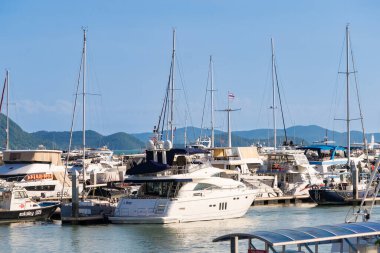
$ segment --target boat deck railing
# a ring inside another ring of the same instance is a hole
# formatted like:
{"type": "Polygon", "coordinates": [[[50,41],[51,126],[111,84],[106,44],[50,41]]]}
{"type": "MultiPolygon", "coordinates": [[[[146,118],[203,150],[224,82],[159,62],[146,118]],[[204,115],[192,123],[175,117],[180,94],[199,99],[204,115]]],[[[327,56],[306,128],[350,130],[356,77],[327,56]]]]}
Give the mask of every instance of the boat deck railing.
{"type": "Polygon", "coordinates": [[[149,173],[143,174],[144,177],[149,176],[158,176],[156,177],[163,176],[168,176],[185,174],[192,173],[207,167],[210,165],[204,164],[190,163],[182,166],[178,165],[173,165],[171,166],[167,169],[163,171],[156,173],[149,173]]]}

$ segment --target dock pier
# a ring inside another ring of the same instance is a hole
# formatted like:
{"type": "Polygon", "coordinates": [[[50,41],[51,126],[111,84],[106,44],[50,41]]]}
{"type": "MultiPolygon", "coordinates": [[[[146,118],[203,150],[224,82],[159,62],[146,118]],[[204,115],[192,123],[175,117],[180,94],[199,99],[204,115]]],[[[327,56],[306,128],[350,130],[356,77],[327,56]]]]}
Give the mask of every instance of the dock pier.
{"type": "MultiPolygon", "coordinates": [[[[306,203],[314,203],[309,196],[282,196],[280,197],[258,198],[257,198],[253,201],[252,206],[256,206],[273,205],[292,205],[306,203]]],[[[380,204],[380,200],[379,198],[379,202],[380,204]]]]}

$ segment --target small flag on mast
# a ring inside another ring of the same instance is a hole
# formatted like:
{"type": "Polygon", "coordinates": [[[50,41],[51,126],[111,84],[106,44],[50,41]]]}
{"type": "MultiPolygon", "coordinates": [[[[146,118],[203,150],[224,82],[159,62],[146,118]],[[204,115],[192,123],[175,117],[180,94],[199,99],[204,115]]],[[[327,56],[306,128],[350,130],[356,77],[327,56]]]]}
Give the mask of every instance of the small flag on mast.
{"type": "Polygon", "coordinates": [[[228,99],[232,100],[236,97],[235,96],[233,93],[229,92],[228,93],[228,99]]]}

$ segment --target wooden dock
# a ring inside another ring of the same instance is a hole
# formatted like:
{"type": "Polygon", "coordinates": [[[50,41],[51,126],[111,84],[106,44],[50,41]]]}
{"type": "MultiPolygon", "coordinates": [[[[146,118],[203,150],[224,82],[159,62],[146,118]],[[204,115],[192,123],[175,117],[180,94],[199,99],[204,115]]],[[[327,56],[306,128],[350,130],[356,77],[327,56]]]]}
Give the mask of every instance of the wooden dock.
{"type": "MultiPolygon", "coordinates": [[[[283,196],[279,197],[259,198],[257,198],[253,201],[252,206],[256,206],[285,205],[295,205],[300,204],[307,203],[311,204],[314,203],[310,197],[306,196],[283,196]]],[[[348,205],[359,206],[361,203],[362,199],[347,199],[345,204],[342,205],[348,205]]],[[[371,205],[373,200],[373,198],[369,198],[365,199],[364,205],[371,205]]],[[[374,205],[380,205],[380,197],[376,197],[378,198],[375,198],[374,205]]]]}
{"type": "MultiPolygon", "coordinates": [[[[376,197],[375,199],[371,198],[366,198],[364,202],[365,207],[367,205],[371,205],[373,200],[374,200],[374,205],[380,205],[380,197],[376,197]]],[[[347,205],[353,205],[357,206],[361,204],[362,200],[363,199],[348,199],[347,201],[346,199],[347,205]]]]}
{"type": "Polygon", "coordinates": [[[279,197],[259,198],[257,198],[253,201],[252,206],[274,205],[290,205],[306,203],[314,203],[309,196],[283,196],[279,197]]]}

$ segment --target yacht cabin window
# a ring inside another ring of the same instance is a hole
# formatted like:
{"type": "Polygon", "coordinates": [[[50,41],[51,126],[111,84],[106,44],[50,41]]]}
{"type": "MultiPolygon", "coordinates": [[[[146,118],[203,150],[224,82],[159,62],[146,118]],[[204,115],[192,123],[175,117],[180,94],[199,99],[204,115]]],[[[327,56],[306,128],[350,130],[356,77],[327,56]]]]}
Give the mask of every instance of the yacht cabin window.
{"type": "Polygon", "coordinates": [[[27,194],[25,192],[21,191],[18,191],[14,192],[14,199],[19,199],[28,198],[27,194]]]}
{"type": "Polygon", "coordinates": [[[173,196],[177,189],[181,188],[182,183],[176,182],[168,182],[158,181],[156,182],[147,182],[143,185],[141,194],[147,196],[156,196],[165,198],[168,197],[173,197],[173,196]]]}
{"type": "Polygon", "coordinates": [[[202,190],[206,190],[219,189],[221,188],[215,185],[206,183],[198,183],[194,188],[195,191],[202,190]]]}

